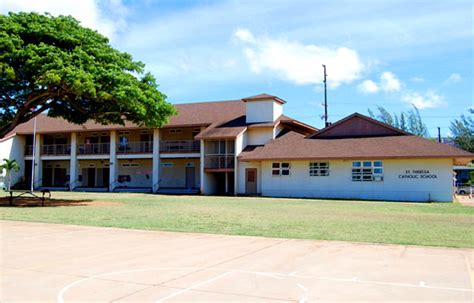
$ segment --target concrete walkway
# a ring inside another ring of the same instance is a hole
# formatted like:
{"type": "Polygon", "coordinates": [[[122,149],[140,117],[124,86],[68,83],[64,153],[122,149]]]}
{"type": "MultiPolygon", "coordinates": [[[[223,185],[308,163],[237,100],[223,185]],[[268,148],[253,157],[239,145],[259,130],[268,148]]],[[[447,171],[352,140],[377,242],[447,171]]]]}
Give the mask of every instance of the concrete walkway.
{"type": "Polygon", "coordinates": [[[299,240],[145,231],[6,221],[0,221],[0,302],[73,302],[78,301],[113,302],[208,302],[212,301],[261,302],[359,301],[450,301],[473,302],[473,274],[474,250],[403,246],[399,245],[377,245],[322,241],[299,240]]]}

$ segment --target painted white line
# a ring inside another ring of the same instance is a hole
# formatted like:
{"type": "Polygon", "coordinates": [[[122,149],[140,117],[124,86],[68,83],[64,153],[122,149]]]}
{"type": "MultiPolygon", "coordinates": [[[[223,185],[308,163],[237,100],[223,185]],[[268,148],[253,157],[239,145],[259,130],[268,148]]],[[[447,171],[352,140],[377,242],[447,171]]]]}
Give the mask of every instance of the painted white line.
{"type": "Polygon", "coordinates": [[[298,287],[306,292],[307,290],[307,289],[304,285],[297,283],[299,284],[296,284],[298,287]]]}
{"type": "Polygon", "coordinates": [[[284,278],[293,277],[305,279],[312,279],[329,281],[342,282],[363,283],[381,285],[402,287],[421,288],[456,291],[474,293],[474,289],[436,286],[420,286],[420,284],[414,284],[390,282],[386,282],[366,280],[356,280],[348,278],[334,278],[305,275],[292,274],[269,272],[256,272],[244,270],[225,268],[213,268],[191,267],[159,267],[157,268],[151,268],[131,270],[127,270],[105,273],[92,276],[80,279],[67,285],[58,292],[57,299],[57,303],[64,303],[64,294],[71,288],[86,281],[113,275],[140,272],[154,271],[177,270],[203,270],[216,271],[235,272],[259,275],[275,278],[284,278]]]}
{"type": "Polygon", "coordinates": [[[233,271],[229,271],[219,275],[207,280],[200,282],[189,287],[176,292],[169,295],[156,301],[156,303],[160,303],[177,296],[187,292],[191,290],[212,282],[222,278],[232,273],[233,273],[233,271]]]}

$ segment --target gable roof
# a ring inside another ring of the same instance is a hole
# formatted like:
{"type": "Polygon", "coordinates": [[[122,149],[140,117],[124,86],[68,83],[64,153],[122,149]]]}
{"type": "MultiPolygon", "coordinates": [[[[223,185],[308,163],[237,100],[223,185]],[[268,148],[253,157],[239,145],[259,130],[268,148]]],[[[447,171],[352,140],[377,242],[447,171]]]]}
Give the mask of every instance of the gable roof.
{"type": "Polygon", "coordinates": [[[261,94],[244,98],[242,100],[245,102],[259,101],[266,100],[273,100],[277,102],[277,103],[284,104],[287,102],[282,99],[278,98],[277,96],[271,95],[264,93],[261,94]]]}
{"type": "Polygon", "coordinates": [[[228,121],[218,122],[214,123],[202,132],[195,136],[195,139],[228,139],[235,138],[248,129],[259,128],[272,128],[281,124],[287,128],[306,135],[310,134],[318,129],[304,123],[283,115],[273,122],[255,123],[247,123],[245,115],[244,115],[228,121]]]}
{"type": "Polygon", "coordinates": [[[370,137],[390,136],[407,135],[412,135],[406,132],[389,125],[363,115],[358,113],[355,113],[347,117],[346,117],[327,127],[322,129],[315,133],[309,136],[309,138],[317,139],[322,138],[326,139],[335,138],[347,138],[370,137]]]}
{"type": "Polygon", "coordinates": [[[250,151],[245,151],[240,154],[238,158],[244,161],[248,161],[277,160],[281,161],[290,160],[332,160],[357,159],[399,159],[422,158],[438,158],[465,159],[469,160],[474,159],[474,154],[468,152],[457,148],[412,135],[371,137],[362,138],[316,139],[308,138],[301,134],[294,132],[288,132],[263,146],[255,148],[250,151]]]}

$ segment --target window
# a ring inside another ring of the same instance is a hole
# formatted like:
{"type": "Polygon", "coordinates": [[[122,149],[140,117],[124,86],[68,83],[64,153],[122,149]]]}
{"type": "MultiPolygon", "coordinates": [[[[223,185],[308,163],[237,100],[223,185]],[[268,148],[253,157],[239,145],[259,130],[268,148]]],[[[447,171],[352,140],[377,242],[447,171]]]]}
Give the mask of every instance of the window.
{"type": "Polygon", "coordinates": [[[329,176],[329,163],[327,162],[310,162],[309,165],[309,175],[312,176],[329,176]]]}
{"type": "Polygon", "coordinates": [[[272,163],[272,176],[289,176],[290,174],[290,170],[291,166],[290,163],[281,163],[275,162],[277,163],[272,163]]]}
{"type": "Polygon", "coordinates": [[[122,165],[120,166],[125,167],[139,167],[139,163],[122,163],[122,165]]]}
{"type": "Polygon", "coordinates": [[[170,129],[169,132],[171,134],[182,133],[182,130],[180,129],[170,129]]]}
{"type": "Polygon", "coordinates": [[[364,182],[377,181],[383,181],[383,161],[353,161],[352,164],[352,181],[360,181],[364,182]]]}

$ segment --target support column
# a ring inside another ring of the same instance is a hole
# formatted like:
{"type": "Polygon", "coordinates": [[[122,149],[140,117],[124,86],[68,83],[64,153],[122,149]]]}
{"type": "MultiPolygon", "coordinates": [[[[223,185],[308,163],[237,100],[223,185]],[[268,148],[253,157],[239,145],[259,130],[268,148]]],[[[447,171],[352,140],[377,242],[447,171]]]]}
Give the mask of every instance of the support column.
{"type": "Polygon", "coordinates": [[[110,148],[109,169],[109,191],[113,191],[116,185],[117,179],[117,172],[118,166],[116,154],[117,132],[114,130],[110,132],[110,148]]]}
{"type": "Polygon", "coordinates": [[[225,172],[225,194],[228,194],[229,192],[229,183],[228,176],[228,172],[225,172]]]}
{"type": "Polygon", "coordinates": [[[205,164],[205,147],[204,140],[201,139],[200,142],[200,190],[201,194],[205,194],[205,174],[204,170],[205,164]]]}
{"type": "Polygon", "coordinates": [[[34,188],[41,187],[42,185],[42,172],[43,174],[41,155],[41,135],[37,133],[35,140],[35,150],[33,151],[35,156],[34,155],[35,160],[34,171],[34,188]]]}
{"type": "Polygon", "coordinates": [[[77,179],[78,164],[77,159],[77,134],[72,132],[71,136],[71,140],[70,149],[71,147],[70,156],[70,162],[69,183],[69,190],[72,191],[76,187],[77,179]]]}
{"type": "Polygon", "coordinates": [[[153,148],[152,169],[152,192],[155,192],[159,190],[160,184],[160,140],[159,129],[154,129],[153,132],[153,148]]]}

